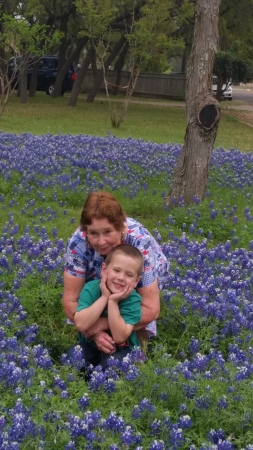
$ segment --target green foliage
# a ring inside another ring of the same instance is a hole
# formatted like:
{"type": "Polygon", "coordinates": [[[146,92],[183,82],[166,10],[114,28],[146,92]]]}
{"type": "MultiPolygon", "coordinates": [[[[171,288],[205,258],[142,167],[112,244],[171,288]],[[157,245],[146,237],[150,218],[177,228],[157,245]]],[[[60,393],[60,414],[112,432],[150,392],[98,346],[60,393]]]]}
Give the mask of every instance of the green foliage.
{"type": "Polygon", "coordinates": [[[240,0],[239,2],[236,0],[222,0],[220,8],[219,38],[221,50],[232,52],[239,59],[251,63],[253,56],[253,47],[252,34],[253,30],[252,26],[253,22],[253,17],[252,0],[240,0]]]}
{"type": "Polygon", "coordinates": [[[181,10],[175,11],[175,6],[173,0],[168,0],[161,2],[158,0],[148,0],[141,9],[141,15],[140,19],[133,22],[132,31],[127,35],[130,45],[130,54],[135,66],[139,67],[143,71],[147,70],[161,72],[165,70],[168,66],[168,57],[183,49],[184,45],[183,39],[174,36],[182,21],[185,20],[186,10],[189,15],[189,11],[185,8],[186,2],[183,3],[184,14],[180,17],[181,10]]]}
{"type": "Polygon", "coordinates": [[[35,24],[31,25],[24,19],[16,19],[8,15],[4,14],[2,19],[3,21],[3,32],[0,38],[0,45],[8,46],[14,53],[29,54],[41,56],[50,49],[51,45],[53,48],[59,41],[61,36],[60,33],[56,32],[49,36],[47,27],[44,25],[35,24]]]}
{"type": "Polygon", "coordinates": [[[233,53],[229,52],[218,51],[215,57],[214,68],[214,73],[220,80],[222,84],[226,84],[231,80],[238,82],[244,82],[248,81],[249,69],[245,61],[238,59],[233,53]]]}
{"type": "Polygon", "coordinates": [[[78,12],[83,18],[83,34],[90,37],[91,39],[95,39],[102,35],[110,32],[110,25],[113,19],[115,19],[118,9],[114,0],[101,0],[97,1],[93,0],[75,0],[75,4],[78,12]]]}

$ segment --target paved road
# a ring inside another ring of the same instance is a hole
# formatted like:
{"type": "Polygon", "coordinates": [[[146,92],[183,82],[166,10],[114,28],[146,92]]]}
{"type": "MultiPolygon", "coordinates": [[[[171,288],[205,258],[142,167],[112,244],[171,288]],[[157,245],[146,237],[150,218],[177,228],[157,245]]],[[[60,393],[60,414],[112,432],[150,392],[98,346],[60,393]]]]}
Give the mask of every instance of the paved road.
{"type": "Polygon", "coordinates": [[[233,86],[233,99],[235,100],[239,100],[244,102],[251,103],[253,107],[253,84],[247,84],[249,85],[241,86],[233,86]]]}
{"type": "MultiPolygon", "coordinates": [[[[221,102],[221,106],[227,109],[239,110],[244,111],[253,111],[253,83],[241,86],[233,86],[233,100],[238,101],[238,104],[234,104],[234,103],[227,100],[221,102]]],[[[131,97],[131,103],[136,103],[148,105],[164,106],[164,107],[168,106],[171,107],[175,106],[180,107],[185,107],[185,102],[181,101],[157,101],[154,99],[150,99],[150,98],[146,100],[142,99],[141,100],[136,97],[131,97]]],[[[107,100],[98,97],[96,100],[101,101],[101,100],[105,101],[107,100]]],[[[114,101],[123,101],[118,99],[111,99],[114,101]]]]}

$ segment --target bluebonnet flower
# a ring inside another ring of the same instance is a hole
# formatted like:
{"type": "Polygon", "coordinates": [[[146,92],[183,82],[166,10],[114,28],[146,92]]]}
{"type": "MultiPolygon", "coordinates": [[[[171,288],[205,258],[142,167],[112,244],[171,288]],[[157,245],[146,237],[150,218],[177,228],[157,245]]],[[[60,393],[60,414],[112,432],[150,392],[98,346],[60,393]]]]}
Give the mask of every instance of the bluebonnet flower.
{"type": "Polygon", "coordinates": [[[72,354],[71,355],[71,360],[68,359],[66,354],[64,354],[61,356],[61,360],[62,364],[71,366],[76,368],[77,370],[80,369],[85,366],[85,360],[83,359],[83,355],[82,348],[80,345],[76,345],[74,350],[72,354]]]}
{"type": "Polygon", "coordinates": [[[218,400],[217,405],[217,409],[226,409],[228,406],[228,400],[226,396],[224,395],[218,400]]]}
{"type": "Polygon", "coordinates": [[[110,412],[109,416],[100,424],[101,428],[105,429],[106,430],[110,430],[114,433],[118,433],[119,431],[123,431],[126,426],[126,424],[122,417],[117,415],[115,412],[110,412]]]}
{"type": "Polygon", "coordinates": [[[69,397],[69,395],[68,390],[63,390],[62,392],[61,390],[60,397],[64,399],[70,398],[69,397]]]}
{"type": "Polygon", "coordinates": [[[80,417],[72,415],[73,414],[68,414],[67,417],[68,421],[66,424],[67,429],[69,429],[71,439],[72,438],[76,438],[82,434],[82,421],[80,417]]]}
{"type": "MultiPolygon", "coordinates": [[[[171,427],[169,439],[171,448],[178,448],[182,446],[184,439],[183,430],[175,424],[171,427]]],[[[186,421],[189,422],[189,420],[186,421]]]]}
{"type": "Polygon", "coordinates": [[[220,441],[224,441],[226,439],[226,435],[223,429],[221,429],[221,428],[217,430],[211,429],[207,435],[208,439],[215,444],[216,444],[220,441]]]}
{"type": "Polygon", "coordinates": [[[166,449],[165,444],[163,440],[154,440],[149,447],[148,450],[164,450],[166,449]]]}
{"type": "Polygon", "coordinates": [[[89,382],[89,387],[91,391],[95,392],[99,390],[99,389],[103,387],[107,379],[106,375],[103,371],[101,366],[98,366],[92,371],[89,382]]]}
{"type": "Polygon", "coordinates": [[[190,398],[190,399],[194,398],[195,394],[196,394],[197,390],[196,386],[192,385],[191,387],[191,385],[183,384],[182,386],[184,393],[185,391],[186,398],[190,398]]]}
{"type": "Polygon", "coordinates": [[[191,428],[192,424],[192,421],[189,415],[184,415],[179,418],[178,423],[179,427],[180,427],[184,429],[185,428],[191,428]]]}
{"type": "Polygon", "coordinates": [[[52,367],[52,361],[50,357],[47,349],[43,348],[43,346],[42,345],[38,345],[33,347],[32,351],[35,363],[40,367],[46,370],[52,367]]]}
{"type": "Polygon", "coordinates": [[[155,411],[155,407],[150,402],[147,398],[143,398],[139,404],[140,411],[146,411],[154,413],[155,411]]]}
{"type": "Polygon", "coordinates": [[[150,425],[150,436],[154,435],[152,436],[160,437],[160,436],[162,429],[162,424],[161,420],[155,419],[150,425]]]}
{"type": "Polygon", "coordinates": [[[216,209],[212,209],[210,213],[210,218],[213,219],[217,217],[218,215],[218,210],[216,209]]]}
{"type": "Polygon", "coordinates": [[[197,353],[199,351],[199,347],[200,345],[199,340],[193,337],[192,336],[191,341],[189,347],[191,353],[197,353]]]}
{"type": "Polygon", "coordinates": [[[59,421],[60,419],[60,417],[58,413],[54,411],[53,411],[46,413],[43,418],[47,422],[52,422],[59,421]]]}
{"type": "Polygon", "coordinates": [[[59,375],[55,375],[54,378],[54,380],[53,387],[57,387],[61,390],[66,390],[66,383],[62,380],[61,379],[59,375]]]}
{"type": "Polygon", "coordinates": [[[79,407],[80,410],[85,409],[88,405],[89,407],[90,401],[90,400],[87,393],[85,393],[82,397],[78,399],[78,403],[79,407]]]}
{"type": "Polygon", "coordinates": [[[135,433],[132,427],[133,426],[127,425],[120,435],[120,438],[122,445],[129,447],[131,447],[133,444],[138,445],[142,442],[142,437],[140,433],[139,432],[135,433]]]}
{"type": "Polygon", "coordinates": [[[75,441],[70,441],[69,443],[65,445],[64,450],[75,450],[77,449],[75,441]]]}
{"type": "Polygon", "coordinates": [[[115,381],[111,378],[107,378],[104,383],[104,389],[107,394],[110,394],[116,390],[116,386],[115,381]]]}
{"type": "Polygon", "coordinates": [[[5,427],[6,423],[6,420],[4,416],[0,416],[0,431],[3,431],[5,427]]]}
{"type": "Polygon", "coordinates": [[[235,450],[235,446],[234,445],[231,441],[227,440],[223,440],[225,441],[218,441],[217,446],[218,450],[235,450]]]}
{"type": "Polygon", "coordinates": [[[125,379],[128,381],[132,381],[136,379],[139,375],[140,371],[139,370],[136,366],[132,365],[129,369],[128,372],[125,373],[125,379]]]}
{"type": "Polygon", "coordinates": [[[187,411],[187,407],[186,404],[180,404],[179,406],[179,410],[183,412],[186,412],[187,411]]]}
{"type": "Polygon", "coordinates": [[[168,392],[162,392],[159,394],[159,398],[164,401],[167,401],[168,400],[168,396],[169,396],[168,392]]]}
{"type": "Polygon", "coordinates": [[[142,411],[140,409],[139,405],[135,405],[132,410],[131,416],[133,417],[131,418],[137,419],[141,417],[142,413],[142,411]]]}
{"type": "Polygon", "coordinates": [[[195,401],[195,408],[198,409],[207,409],[212,405],[212,401],[210,397],[205,395],[200,395],[202,396],[197,397],[195,401]]]}

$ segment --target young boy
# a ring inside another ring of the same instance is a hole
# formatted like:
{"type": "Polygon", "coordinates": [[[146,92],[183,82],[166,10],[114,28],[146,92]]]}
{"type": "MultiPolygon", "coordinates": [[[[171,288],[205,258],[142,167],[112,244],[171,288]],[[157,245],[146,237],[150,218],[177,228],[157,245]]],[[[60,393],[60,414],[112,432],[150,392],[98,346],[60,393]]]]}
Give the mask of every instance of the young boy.
{"type": "Polygon", "coordinates": [[[93,341],[85,338],[84,333],[101,317],[108,317],[109,332],[114,340],[115,346],[114,358],[121,359],[124,357],[136,346],[140,347],[140,343],[133,328],[141,320],[141,296],[133,289],[137,286],[142,274],[144,261],[142,255],[138,249],[130,245],[122,244],[113,248],[107,256],[104,263],[102,265],[101,280],[94,280],[86,283],[80,295],[76,312],[74,315],[74,323],[79,332],[79,342],[82,347],[85,361],[89,364],[97,365],[100,364],[104,368],[110,355],[104,353],[98,349],[93,341]]]}

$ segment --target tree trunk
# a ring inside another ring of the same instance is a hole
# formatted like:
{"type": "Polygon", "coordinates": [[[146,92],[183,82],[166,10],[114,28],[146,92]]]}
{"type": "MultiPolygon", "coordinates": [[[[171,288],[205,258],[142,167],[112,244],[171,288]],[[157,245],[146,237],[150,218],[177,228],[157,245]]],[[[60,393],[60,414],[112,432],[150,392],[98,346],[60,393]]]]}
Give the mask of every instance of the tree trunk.
{"type": "Polygon", "coordinates": [[[56,77],[56,81],[52,95],[55,98],[64,93],[63,86],[63,81],[68,68],[67,66],[65,70],[66,54],[66,53],[68,45],[67,37],[68,25],[68,21],[69,17],[68,14],[63,14],[60,19],[60,32],[63,33],[63,36],[60,43],[58,54],[58,63],[57,67],[58,75],[61,74],[58,84],[57,81],[58,76],[56,77]]]}
{"type": "Polygon", "coordinates": [[[93,78],[96,79],[98,76],[99,71],[98,71],[96,59],[96,52],[94,52],[94,54],[92,56],[91,62],[91,66],[93,74],[93,78]]]}
{"type": "Polygon", "coordinates": [[[112,50],[109,56],[106,60],[103,68],[99,70],[98,75],[95,80],[93,88],[88,95],[86,101],[92,103],[94,100],[96,96],[99,91],[102,84],[103,83],[104,75],[108,69],[120,51],[122,47],[125,43],[126,42],[126,38],[125,36],[121,36],[121,38],[117,41],[112,50]]]}
{"type": "Polygon", "coordinates": [[[187,50],[185,49],[183,53],[181,65],[181,73],[186,73],[187,56],[187,50]]]}
{"type": "MultiPolygon", "coordinates": [[[[1,76],[0,91],[0,95],[4,95],[5,89],[5,75],[7,71],[7,63],[5,59],[6,57],[5,46],[2,44],[0,47],[0,72],[1,76]]],[[[5,12],[4,9],[4,5],[2,5],[2,9],[4,10],[0,10],[0,35],[2,35],[3,31],[3,24],[1,18],[2,20],[2,13],[5,12]]]]}
{"type": "Polygon", "coordinates": [[[65,62],[60,71],[58,72],[56,80],[54,89],[52,95],[53,98],[57,98],[62,92],[62,87],[65,75],[68,69],[74,61],[78,59],[81,51],[86,43],[87,43],[89,38],[85,37],[84,37],[80,39],[79,40],[77,44],[77,45],[69,57],[65,62]]]}
{"type": "Polygon", "coordinates": [[[223,79],[219,77],[216,78],[218,78],[217,85],[216,99],[220,102],[222,97],[223,91],[223,87],[224,83],[226,86],[226,80],[223,81],[223,79]]]}
{"type": "Polygon", "coordinates": [[[74,82],[71,93],[69,99],[68,106],[70,106],[74,107],[76,104],[81,87],[82,82],[86,72],[87,71],[92,60],[94,53],[95,55],[95,50],[93,46],[90,46],[90,47],[82,64],[82,65],[77,74],[76,80],[74,82]]]}
{"type": "Polygon", "coordinates": [[[221,0],[196,0],[195,11],[195,21],[193,43],[187,72],[186,93],[186,102],[187,124],[185,139],[181,154],[174,174],[174,178],[171,190],[166,200],[169,203],[177,203],[183,199],[186,204],[190,204],[196,199],[202,200],[205,195],[208,180],[209,166],[217,132],[220,115],[220,109],[219,102],[213,98],[211,91],[214,59],[218,41],[218,25],[219,7],[221,0]]]}
{"type": "Polygon", "coordinates": [[[29,89],[29,97],[35,97],[36,95],[37,78],[37,74],[38,68],[40,61],[40,57],[38,56],[37,55],[34,59],[33,67],[30,84],[29,89]]]}
{"type": "Polygon", "coordinates": [[[68,14],[63,14],[60,19],[60,32],[63,33],[63,36],[60,43],[58,55],[58,70],[60,70],[64,64],[65,62],[67,46],[68,46],[67,38],[68,26],[68,18],[69,20],[68,14]]]}
{"type": "Polygon", "coordinates": [[[20,103],[24,104],[27,103],[28,98],[27,93],[27,68],[25,68],[22,72],[22,73],[19,84],[20,88],[20,103]]]}
{"type": "Polygon", "coordinates": [[[3,113],[4,109],[8,102],[10,98],[11,94],[11,84],[6,73],[7,72],[2,72],[2,70],[0,67],[0,117],[3,113]]]}
{"type": "Polygon", "coordinates": [[[23,59],[20,70],[21,71],[21,75],[19,84],[20,98],[20,103],[24,104],[27,103],[28,98],[27,91],[27,73],[28,69],[29,53],[28,53],[23,56],[23,59]]]}
{"type": "Polygon", "coordinates": [[[114,68],[117,72],[115,82],[112,91],[112,95],[117,95],[118,93],[121,81],[122,72],[125,62],[126,56],[128,52],[129,47],[129,43],[127,42],[126,42],[123,48],[115,65],[115,68],[114,68]]]}

